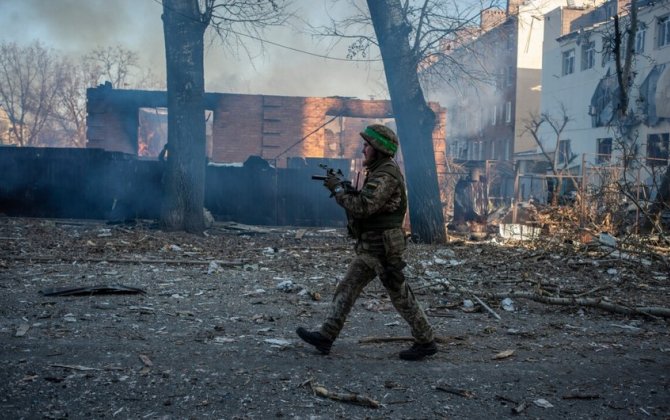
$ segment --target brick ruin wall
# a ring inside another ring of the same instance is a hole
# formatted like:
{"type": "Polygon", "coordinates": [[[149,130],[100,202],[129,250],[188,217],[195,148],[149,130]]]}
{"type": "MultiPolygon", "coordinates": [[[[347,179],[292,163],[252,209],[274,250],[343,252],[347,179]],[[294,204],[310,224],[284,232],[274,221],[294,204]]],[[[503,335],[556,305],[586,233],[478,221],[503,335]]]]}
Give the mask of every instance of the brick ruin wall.
{"type": "MultiPolygon", "coordinates": [[[[212,136],[210,151],[210,161],[220,163],[242,163],[250,156],[259,156],[280,167],[286,167],[287,158],[332,158],[361,159],[361,140],[358,133],[369,123],[388,123],[393,117],[390,101],[380,100],[365,100],[337,97],[293,97],[281,96],[205,93],[206,109],[213,111],[212,136]]],[[[166,92],[112,89],[106,85],[87,90],[87,105],[88,147],[134,154],[138,153],[139,108],[159,108],[168,106],[166,92]]],[[[437,104],[431,103],[431,107],[436,113],[438,121],[433,136],[438,173],[445,164],[445,127],[446,111],[437,104]]]]}

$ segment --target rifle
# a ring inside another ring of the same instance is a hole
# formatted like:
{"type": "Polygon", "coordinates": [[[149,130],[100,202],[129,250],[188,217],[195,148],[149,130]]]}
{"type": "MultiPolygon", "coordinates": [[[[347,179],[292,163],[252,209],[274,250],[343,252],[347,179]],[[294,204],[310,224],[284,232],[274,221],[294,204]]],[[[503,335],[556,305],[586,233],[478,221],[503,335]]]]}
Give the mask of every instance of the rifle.
{"type": "Polygon", "coordinates": [[[319,166],[326,171],[326,175],[312,175],[311,178],[313,180],[318,180],[322,181],[326,180],[328,176],[334,175],[340,182],[346,192],[351,192],[355,191],[355,187],[352,185],[351,181],[345,179],[343,173],[340,168],[336,170],[331,168],[324,164],[319,164],[319,166]]]}
{"type": "MultiPolygon", "coordinates": [[[[312,175],[311,179],[323,181],[330,175],[335,175],[346,192],[351,193],[358,194],[356,188],[352,185],[351,181],[345,179],[344,175],[340,169],[336,171],[324,164],[320,164],[319,166],[326,171],[326,176],[320,175],[312,175]]],[[[347,228],[349,235],[354,238],[358,238],[360,233],[358,227],[358,223],[346,208],[345,209],[347,220],[347,228]]],[[[335,194],[331,194],[332,197],[335,194]]]]}

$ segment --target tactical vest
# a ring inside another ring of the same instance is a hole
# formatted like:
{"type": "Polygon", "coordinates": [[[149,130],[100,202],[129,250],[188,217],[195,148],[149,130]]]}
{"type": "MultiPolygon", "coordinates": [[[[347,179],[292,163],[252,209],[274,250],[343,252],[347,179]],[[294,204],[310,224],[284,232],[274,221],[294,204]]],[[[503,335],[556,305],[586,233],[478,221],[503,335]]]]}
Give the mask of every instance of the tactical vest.
{"type": "Polygon", "coordinates": [[[397,209],[391,212],[377,213],[365,219],[357,219],[356,222],[361,233],[372,230],[383,230],[397,228],[402,226],[407,208],[407,194],[406,194],[404,178],[397,164],[393,161],[389,160],[373,170],[373,173],[382,172],[390,175],[401,183],[399,187],[401,191],[401,201],[397,209]]]}

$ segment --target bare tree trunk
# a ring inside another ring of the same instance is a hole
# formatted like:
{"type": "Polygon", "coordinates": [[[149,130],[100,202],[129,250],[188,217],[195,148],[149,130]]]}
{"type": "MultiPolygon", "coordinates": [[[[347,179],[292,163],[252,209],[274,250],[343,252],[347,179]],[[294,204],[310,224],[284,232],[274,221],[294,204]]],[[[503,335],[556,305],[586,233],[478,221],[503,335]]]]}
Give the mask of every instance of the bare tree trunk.
{"type": "Polygon", "coordinates": [[[204,192],[206,160],[205,112],[204,101],[204,34],[208,21],[200,11],[197,0],[163,0],[163,18],[166,55],[168,102],[168,135],[169,151],[164,179],[164,193],[161,214],[161,224],[167,229],[201,233],[204,229],[204,192]]]}
{"type": "Polygon", "coordinates": [[[405,17],[399,0],[368,0],[367,2],[383,61],[389,91],[405,163],[406,176],[408,187],[409,212],[412,231],[420,241],[430,243],[446,243],[446,234],[439,189],[432,137],[436,117],[427,104],[420,85],[417,72],[417,59],[409,44],[410,27],[404,18],[405,17]]]}

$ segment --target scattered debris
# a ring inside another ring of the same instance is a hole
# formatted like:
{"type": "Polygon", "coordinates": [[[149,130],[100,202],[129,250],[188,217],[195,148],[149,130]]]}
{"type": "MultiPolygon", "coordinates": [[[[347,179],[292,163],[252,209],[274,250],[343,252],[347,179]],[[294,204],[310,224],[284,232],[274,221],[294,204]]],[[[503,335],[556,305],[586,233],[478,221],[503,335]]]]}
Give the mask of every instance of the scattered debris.
{"type": "Polygon", "coordinates": [[[504,298],[501,303],[503,310],[510,312],[512,312],[515,310],[513,301],[509,298],[504,298]]]}
{"type": "Polygon", "coordinates": [[[79,296],[105,294],[145,294],[146,292],[139,288],[132,287],[121,285],[99,285],[97,286],[75,287],[60,288],[46,289],[39,292],[44,296],[79,296]]]}
{"type": "Polygon", "coordinates": [[[273,347],[277,347],[282,348],[288,347],[292,343],[290,341],[283,339],[265,339],[264,342],[273,345],[273,347]]]}
{"type": "Polygon", "coordinates": [[[478,297],[475,295],[473,295],[473,298],[492,315],[498,320],[501,320],[501,317],[492,309],[478,297]]]}
{"type": "Polygon", "coordinates": [[[324,387],[313,383],[310,380],[308,383],[311,390],[315,395],[325,398],[328,398],[337,401],[359,405],[372,408],[379,408],[381,403],[369,397],[354,393],[343,393],[330,391],[324,387]]]}
{"type": "Polygon", "coordinates": [[[495,355],[494,355],[492,359],[495,360],[505,359],[510,357],[515,354],[515,350],[507,350],[500,352],[495,355]]]}
{"type": "Polygon", "coordinates": [[[151,367],[153,366],[153,362],[151,361],[149,357],[143,354],[140,354],[139,357],[146,367],[151,367]]]}
{"type": "Polygon", "coordinates": [[[442,391],[459,396],[469,399],[475,398],[475,393],[471,391],[463,389],[452,387],[446,384],[442,384],[435,386],[435,389],[442,391]]]}
{"type": "Polygon", "coordinates": [[[404,321],[393,311],[387,292],[377,280],[369,285],[348,321],[350,326],[329,357],[296,351],[293,332],[298,323],[315,324],[329,307],[320,297],[330,295],[354,253],[342,229],[318,233],[313,228],[297,234],[295,228],[276,228],[261,235],[222,228],[220,221],[204,236],[161,231],[147,223],[111,228],[112,236],[99,238],[99,224],[62,225],[47,221],[4,218],[0,227],[3,247],[0,269],[4,282],[0,331],[4,336],[4,410],[13,418],[90,416],[95,417],[208,417],[225,404],[227,417],[296,418],[336,411],[341,418],[364,417],[371,400],[379,405],[378,417],[410,418],[495,417],[575,417],[615,417],[623,413],[663,417],[665,378],[657,372],[667,362],[670,348],[663,307],[667,305],[667,251],[656,241],[651,252],[634,242],[634,235],[619,239],[616,250],[600,245],[596,229],[591,228],[594,242],[571,241],[543,232],[542,241],[454,240],[445,245],[409,244],[405,273],[434,326],[440,351],[421,365],[396,363],[397,352],[414,342],[404,321]],[[60,286],[84,286],[97,283],[126,283],[148,292],[141,295],[118,295],[77,298],[43,297],[34,292],[60,286]],[[568,372],[561,368],[575,353],[585,360],[581,368],[568,372]],[[313,374],[321,394],[296,387],[313,374]],[[540,408],[533,401],[544,397],[560,409],[540,408]],[[473,295],[502,317],[500,323],[473,295]],[[178,244],[182,252],[165,251],[165,245],[178,244]],[[426,372],[448,382],[426,381],[426,372]],[[606,381],[615,375],[621,386],[613,387],[606,381]],[[654,307],[660,314],[635,312],[654,307]],[[464,299],[473,311],[463,313],[464,299]]]}
{"type": "Polygon", "coordinates": [[[522,402],[517,405],[518,406],[513,407],[511,411],[512,411],[513,414],[518,414],[522,413],[525,409],[529,407],[529,404],[525,402],[522,402]]]}
{"type": "Polygon", "coordinates": [[[84,371],[99,371],[104,369],[88,367],[80,365],[75,365],[55,364],[51,364],[50,367],[55,367],[73,370],[84,371]]]}
{"type": "Polygon", "coordinates": [[[15,335],[15,337],[22,337],[27,333],[30,328],[30,325],[28,324],[21,324],[17,329],[15,335]]]}
{"type": "Polygon", "coordinates": [[[541,399],[543,398],[535,400],[533,402],[536,406],[544,408],[552,408],[554,407],[550,402],[545,399],[541,399]]]}
{"type": "Polygon", "coordinates": [[[287,280],[282,281],[276,285],[277,290],[284,292],[289,293],[295,290],[296,286],[294,284],[292,280],[287,280]]]}
{"type": "Polygon", "coordinates": [[[561,397],[562,399],[569,400],[591,400],[598,399],[601,397],[597,394],[596,394],[574,393],[572,394],[568,394],[561,397]]]}

